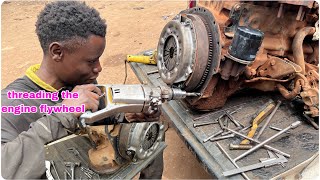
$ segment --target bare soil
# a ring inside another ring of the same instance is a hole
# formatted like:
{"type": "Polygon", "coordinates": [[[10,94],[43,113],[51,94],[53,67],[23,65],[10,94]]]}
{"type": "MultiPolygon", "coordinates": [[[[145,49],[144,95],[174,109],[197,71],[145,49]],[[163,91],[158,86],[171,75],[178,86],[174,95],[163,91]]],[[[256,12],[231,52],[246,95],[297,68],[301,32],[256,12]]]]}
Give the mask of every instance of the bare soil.
{"type": "MultiPolygon", "coordinates": [[[[124,61],[127,54],[135,54],[148,49],[156,48],[160,34],[166,23],[182,10],[187,7],[187,1],[122,1],[118,2],[112,1],[88,1],[87,4],[96,8],[107,22],[108,26],[107,33],[107,42],[106,49],[100,60],[103,67],[103,70],[98,78],[98,82],[102,84],[119,84],[123,83],[125,75],[124,61]]],[[[1,89],[5,88],[9,83],[24,75],[27,68],[32,65],[37,63],[41,63],[42,57],[42,51],[35,32],[35,23],[38,14],[44,6],[44,2],[38,2],[15,1],[13,2],[4,2],[1,7],[1,35],[2,39],[1,44],[1,89]]],[[[163,179],[193,179],[212,178],[205,171],[178,136],[171,126],[166,133],[166,142],[168,146],[165,151],[164,159],[165,167],[163,179]]],[[[127,84],[136,84],[140,82],[128,66],[128,75],[127,84]]]]}

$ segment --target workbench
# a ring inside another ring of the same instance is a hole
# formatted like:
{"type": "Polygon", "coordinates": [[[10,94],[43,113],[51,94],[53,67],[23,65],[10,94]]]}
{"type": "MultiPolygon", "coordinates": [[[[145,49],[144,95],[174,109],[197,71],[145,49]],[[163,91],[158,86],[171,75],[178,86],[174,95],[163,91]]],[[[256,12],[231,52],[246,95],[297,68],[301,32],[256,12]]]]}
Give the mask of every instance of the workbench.
{"type": "MultiPolygon", "coordinates": [[[[208,112],[202,112],[194,111],[188,107],[184,101],[172,101],[162,104],[162,111],[164,116],[167,120],[171,121],[177,133],[197,158],[205,170],[215,178],[224,179],[223,172],[229,170],[235,169],[235,167],[220,150],[217,146],[215,142],[210,142],[203,143],[203,139],[222,129],[219,125],[215,124],[194,128],[193,123],[198,122],[209,121],[217,118],[226,110],[232,111],[241,107],[241,110],[234,114],[234,117],[245,126],[249,126],[252,119],[258,108],[271,99],[275,102],[282,98],[278,93],[270,93],[248,90],[244,90],[229,98],[223,108],[208,112]]],[[[275,165],[246,172],[246,175],[251,179],[268,179],[281,177],[299,172],[314,159],[318,160],[319,138],[319,134],[317,130],[305,122],[301,112],[297,112],[294,108],[292,102],[283,100],[282,104],[277,111],[269,124],[281,128],[285,128],[297,120],[302,121],[301,125],[294,129],[290,129],[290,134],[283,134],[269,143],[269,145],[291,155],[284,167],[280,165],[275,165]]],[[[157,72],[157,66],[134,63],[129,64],[141,83],[156,86],[166,86],[157,72]]],[[[268,158],[268,154],[265,148],[261,148],[236,162],[241,167],[258,163],[260,158],[268,158]]],[[[236,135],[235,137],[218,141],[229,155],[233,158],[237,157],[247,150],[228,150],[229,143],[238,144],[243,140],[236,135]]],[[[259,140],[262,141],[278,132],[267,127],[259,140]]],[[[229,179],[242,179],[244,178],[240,174],[228,177],[229,179]]],[[[249,130],[242,133],[247,134],[249,130]]]]}

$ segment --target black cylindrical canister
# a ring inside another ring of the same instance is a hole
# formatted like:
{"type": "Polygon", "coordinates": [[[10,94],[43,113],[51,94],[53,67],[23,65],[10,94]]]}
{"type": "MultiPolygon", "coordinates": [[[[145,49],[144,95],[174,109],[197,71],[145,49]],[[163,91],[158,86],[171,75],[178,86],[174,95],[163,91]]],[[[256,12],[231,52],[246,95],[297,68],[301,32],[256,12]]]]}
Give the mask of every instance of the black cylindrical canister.
{"type": "Polygon", "coordinates": [[[248,61],[252,61],[254,60],[259,49],[261,45],[264,35],[264,33],[259,30],[253,29],[248,27],[240,26],[239,26],[235,34],[231,44],[229,47],[229,49],[228,53],[232,56],[241,60],[248,61]]]}

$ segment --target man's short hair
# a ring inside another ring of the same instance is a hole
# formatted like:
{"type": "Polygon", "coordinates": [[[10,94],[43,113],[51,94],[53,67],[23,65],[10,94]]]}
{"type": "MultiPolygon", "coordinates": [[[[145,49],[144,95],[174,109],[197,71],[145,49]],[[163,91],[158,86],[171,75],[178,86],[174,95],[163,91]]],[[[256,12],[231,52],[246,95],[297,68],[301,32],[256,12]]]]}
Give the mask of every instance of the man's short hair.
{"type": "Polygon", "coordinates": [[[105,38],[107,24],[106,26],[105,20],[101,19],[98,11],[93,8],[88,7],[83,1],[83,3],[74,1],[58,1],[51,3],[47,4],[45,8],[42,10],[38,16],[38,19],[36,23],[36,32],[40,42],[42,48],[44,53],[47,53],[48,47],[52,42],[60,42],[67,46],[67,50],[72,50],[77,44],[81,43],[88,38],[89,35],[97,35],[105,38]],[[71,41],[73,43],[67,43],[71,41]]]}

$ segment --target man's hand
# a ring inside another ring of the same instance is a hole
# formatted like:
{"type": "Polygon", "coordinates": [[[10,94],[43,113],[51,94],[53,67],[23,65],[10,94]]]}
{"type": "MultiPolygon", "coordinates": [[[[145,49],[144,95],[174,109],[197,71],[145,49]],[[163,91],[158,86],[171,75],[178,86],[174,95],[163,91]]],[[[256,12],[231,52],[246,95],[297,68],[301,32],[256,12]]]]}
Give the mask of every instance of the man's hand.
{"type": "Polygon", "coordinates": [[[125,116],[126,120],[131,123],[132,122],[146,122],[159,121],[161,113],[160,107],[158,110],[150,114],[151,113],[126,113],[125,116]]]}
{"type": "MultiPolygon", "coordinates": [[[[78,97],[80,98],[74,99],[64,99],[61,104],[65,104],[67,106],[80,106],[83,104],[85,105],[85,109],[88,110],[90,110],[94,112],[98,110],[99,100],[100,95],[102,94],[100,89],[94,85],[92,84],[88,84],[84,85],[80,85],[75,87],[72,91],[73,92],[77,92],[79,96],[78,97]]],[[[77,117],[81,117],[79,116],[83,113],[75,113],[73,114],[77,117]]]]}

